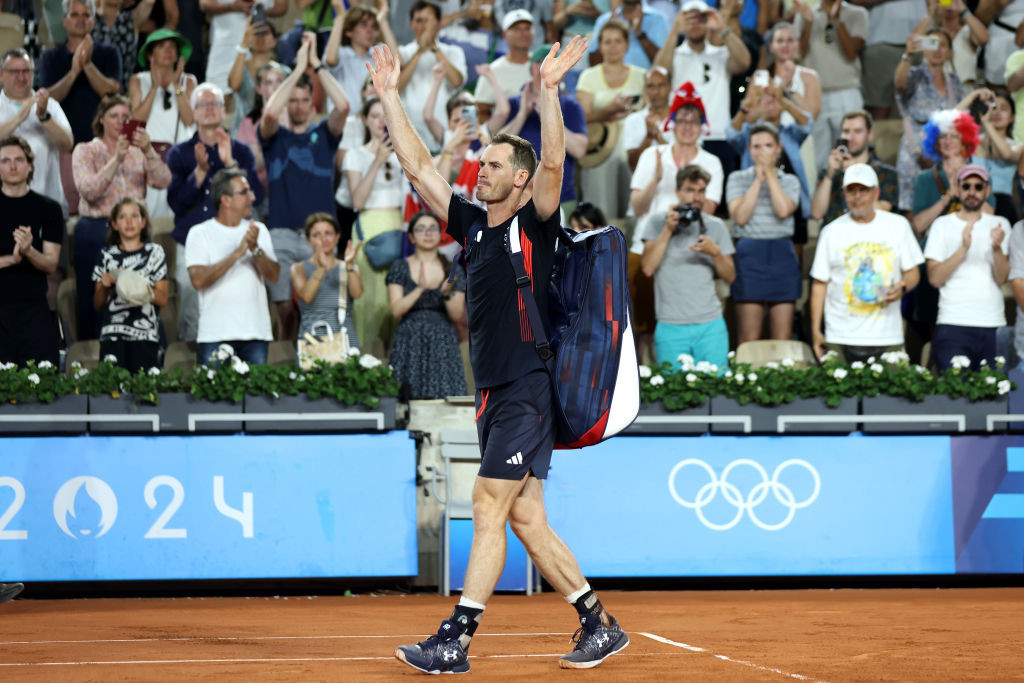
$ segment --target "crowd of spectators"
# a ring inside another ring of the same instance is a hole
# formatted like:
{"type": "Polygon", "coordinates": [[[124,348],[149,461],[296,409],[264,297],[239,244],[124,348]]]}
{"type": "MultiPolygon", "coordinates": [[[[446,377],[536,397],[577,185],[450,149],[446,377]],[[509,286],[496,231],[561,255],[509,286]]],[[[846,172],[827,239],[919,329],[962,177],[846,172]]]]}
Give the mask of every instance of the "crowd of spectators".
{"type": "Polygon", "coordinates": [[[819,356],[832,349],[852,362],[904,347],[918,361],[926,342],[939,369],[957,354],[988,363],[999,353],[998,330],[1006,326],[1004,283],[1024,303],[1024,119],[1015,118],[1024,88],[1024,0],[709,0],[339,0],[41,0],[53,46],[38,54],[12,49],[0,63],[0,361],[56,360],[60,341],[51,313],[56,285],[74,272],[77,329],[62,329],[64,340],[100,339],[102,349],[132,368],[157,365],[169,340],[158,313],[173,296],[178,310],[177,340],[196,343],[201,363],[226,341],[251,362],[266,362],[268,341],[315,334],[321,322],[349,343],[385,353],[413,397],[437,397],[466,390],[458,346],[465,337],[465,281],[446,277],[457,247],[406,180],[364,67],[371,49],[383,45],[402,58],[399,88],[410,119],[456,193],[474,203],[481,151],[499,132],[520,135],[539,151],[538,70],[550,44],[583,32],[591,53],[568,78],[560,96],[567,152],[561,203],[563,225],[582,231],[611,222],[632,232],[631,284],[641,360],[675,362],[681,353],[722,366],[731,347],[764,337],[805,339],[819,356]],[[880,126],[902,128],[886,164],[875,145],[880,126]],[[167,252],[152,240],[154,220],[174,221],[167,252]]]}

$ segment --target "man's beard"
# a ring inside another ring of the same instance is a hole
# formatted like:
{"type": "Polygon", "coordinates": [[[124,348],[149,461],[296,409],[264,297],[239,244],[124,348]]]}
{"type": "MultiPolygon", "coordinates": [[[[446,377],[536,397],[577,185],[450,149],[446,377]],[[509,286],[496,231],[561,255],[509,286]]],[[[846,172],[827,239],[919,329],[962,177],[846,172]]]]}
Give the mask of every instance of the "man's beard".
{"type": "Polygon", "coordinates": [[[984,199],[969,198],[962,201],[964,208],[970,211],[978,211],[984,205],[985,201],[984,199]]]}

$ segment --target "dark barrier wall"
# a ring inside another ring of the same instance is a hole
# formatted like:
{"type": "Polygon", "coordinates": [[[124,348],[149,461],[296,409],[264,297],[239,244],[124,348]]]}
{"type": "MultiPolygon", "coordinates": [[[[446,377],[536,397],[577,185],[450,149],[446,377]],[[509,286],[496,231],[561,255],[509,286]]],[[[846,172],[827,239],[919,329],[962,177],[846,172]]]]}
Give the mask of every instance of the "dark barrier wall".
{"type": "Polygon", "coordinates": [[[0,439],[0,577],[25,581],[400,576],[417,575],[415,472],[415,445],[404,431],[377,435],[311,436],[96,437],[0,439]]]}

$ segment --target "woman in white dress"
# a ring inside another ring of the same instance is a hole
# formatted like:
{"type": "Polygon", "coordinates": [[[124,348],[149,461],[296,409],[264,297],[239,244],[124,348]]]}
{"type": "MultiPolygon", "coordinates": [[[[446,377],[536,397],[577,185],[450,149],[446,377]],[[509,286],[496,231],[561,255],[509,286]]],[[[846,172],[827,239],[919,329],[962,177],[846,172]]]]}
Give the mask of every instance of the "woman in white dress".
{"type": "MultiPolygon", "coordinates": [[[[138,55],[138,63],[150,70],[134,74],[129,81],[129,95],[132,118],[142,120],[156,150],[165,161],[169,147],[191,138],[195,134],[194,116],[190,103],[191,94],[198,83],[194,75],[183,73],[185,63],[191,54],[192,46],[184,36],[170,29],[159,29],[148,36],[138,55]]],[[[172,217],[173,213],[168,205],[166,189],[148,191],[146,198],[150,218],[172,217]]]]}

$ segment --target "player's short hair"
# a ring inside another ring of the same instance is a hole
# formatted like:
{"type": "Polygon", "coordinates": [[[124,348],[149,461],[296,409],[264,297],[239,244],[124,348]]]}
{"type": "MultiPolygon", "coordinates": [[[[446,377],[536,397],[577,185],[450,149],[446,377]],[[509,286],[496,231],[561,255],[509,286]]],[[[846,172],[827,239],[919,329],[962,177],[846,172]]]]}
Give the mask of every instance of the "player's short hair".
{"type": "Polygon", "coordinates": [[[536,153],[531,143],[521,137],[507,133],[500,133],[492,138],[490,145],[509,144],[513,149],[510,159],[514,170],[528,170],[527,185],[535,174],[538,161],[536,153]]]}

